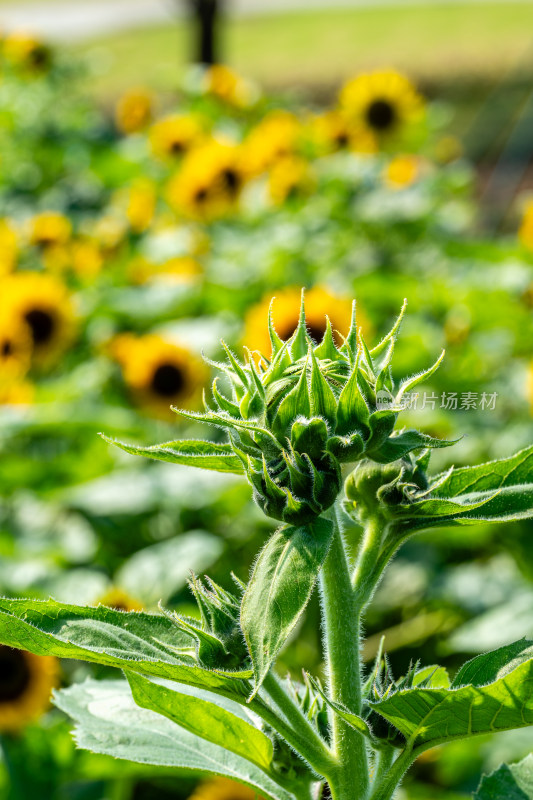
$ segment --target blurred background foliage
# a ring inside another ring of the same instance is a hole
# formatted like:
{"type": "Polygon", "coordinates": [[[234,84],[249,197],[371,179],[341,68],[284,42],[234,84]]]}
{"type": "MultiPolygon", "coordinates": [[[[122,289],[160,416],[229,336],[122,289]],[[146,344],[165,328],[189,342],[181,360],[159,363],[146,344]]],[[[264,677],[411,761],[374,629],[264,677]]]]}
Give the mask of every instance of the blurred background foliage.
{"type": "MultiPolygon", "coordinates": [[[[166,6],[168,21],[60,45],[9,30],[2,39],[0,99],[0,592],[9,595],[53,596],[64,602],[156,609],[158,601],[193,614],[187,580],[192,570],[227,586],[230,570],[246,580],[250,564],[272,526],[251,502],[249,489],[241,480],[133,458],[106,446],[97,432],[144,444],[207,434],[169,412],[169,406],[198,408],[215,375],[221,337],[239,353],[243,344],[268,356],[266,309],[274,293],[274,325],[285,339],[296,326],[301,285],[307,288],[307,313],[312,335],[321,338],[327,312],[339,337],[348,331],[351,297],[357,297],[360,326],[372,342],[386,332],[407,296],[409,305],[396,360],[399,378],[428,366],[445,346],[447,358],[406,414],[407,422],[439,437],[463,437],[455,449],[436,453],[434,469],[505,455],[532,442],[533,212],[529,200],[532,133],[530,4],[510,2],[439,4],[240,13],[223,20],[217,45],[227,65],[190,66],[194,45],[192,22],[176,7],[166,6]]],[[[376,596],[367,619],[366,660],[373,658],[382,634],[396,676],[407,670],[411,657],[455,668],[465,657],[530,634],[533,605],[532,524],[523,521],[504,531],[498,525],[425,533],[403,547],[376,596]]],[[[246,800],[248,789],[161,771],[76,751],[61,713],[48,707],[49,688],[105,672],[72,662],[14,659],[0,651],[0,797],[22,800],[34,795],[62,800],[134,800],[195,797],[205,800],[246,800]]],[[[533,735],[528,729],[428,752],[403,787],[403,798],[466,798],[476,787],[480,774],[532,750],[533,735]]],[[[297,680],[301,666],[322,675],[318,610],[314,603],[280,665],[297,680]]],[[[46,0],[32,6],[36,26],[48,8],[46,0]]]]}

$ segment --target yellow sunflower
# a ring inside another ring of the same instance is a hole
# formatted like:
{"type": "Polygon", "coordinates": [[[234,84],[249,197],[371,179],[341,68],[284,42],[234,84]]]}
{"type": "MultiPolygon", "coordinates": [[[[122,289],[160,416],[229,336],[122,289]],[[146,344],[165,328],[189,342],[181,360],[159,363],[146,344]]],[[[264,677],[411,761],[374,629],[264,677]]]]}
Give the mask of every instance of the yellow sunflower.
{"type": "Polygon", "coordinates": [[[209,219],[223,215],[236,207],[244,182],[244,174],[241,161],[240,147],[215,140],[211,140],[189,152],[184,159],[181,168],[170,181],[167,188],[167,199],[173,209],[194,218],[209,219]]]}
{"type": "Polygon", "coordinates": [[[18,242],[18,236],[16,231],[11,223],[8,219],[0,219],[0,276],[4,275],[12,271],[16,265],[19,251],[18,242]]]}
{"type": "Polygon", "coordinates": [[[288,199],[305,196],[311,192],[315,185],[314,176],[308,163],[302,158],[294,156],[281,159],[272,166],[269,175],[269,193],[272,200],[275,204],[281,205],[288,199]]]}
{"type": "Polygon", "coordinates": [[[398,190],[406,188],[410,186],[416,181],[419,176],[420,168],[420,161],[417,156],[408,154],[404,155],[399,155],[391,159],[383,171],[383,177],[385,182],[388,187],[394,190],[398,190]]]}
{"type": "Polygon", "coordinates": [[[59,677],[59,663],[57,659],[47,656],[39,656],[0,644],[0,732],[16,732],[40,716],[47,710],[52,689],[57,685],[59,677]]]}
{"type": "Polygon", "coordinates": [[[20,377],[26,374],[30,366],[32,350],[32,339],[29,327],[25,322],[15,315],[1,314],[0,319],[0,380],[5,381],[20,377]]]}
{"type": "Polygon", "coordinates": [[[64,245],[69,241],[72,231],[72,226],[70,220],[65,216],[58,212],[44,212],[33,217],[30,223],[30,243],[45,250],[49,248],[64,245]]]}
{"type": "Polygon", "coordinates": [[[203,89],[206,94],[209,94],[226,103],[238,107],[246,107],[253,101],[253,92],[249,83],[237,73],[226,65],[216,64],[206,69],[203,78],[203,89]]]}
{"type": "Polygon", "coordinates": [[[262,800],[263,796],[251,787],[224,777],[216,777],[200,782],[188,800],[262,800]]]}
{"type": "Polygon", "coordinates": [[[124,334],[117,337],[112,345],[112,353],[121,366],[124,379],[131,390],[137,402],[151,414],[170,419],[173,415],[170,409],[171,404],[186,408],[197,405],[209,373],[204,362],[195,354],[186,348],[168,341],[160,336],[153,334],[136,337],[129,334],[124,334]]]}
{"type": "Polygon", "coordinates": [[[263,119],[248,135],[242,146],[242,156],[244,167],[249,175],[257,175],[265,171],[278,160],[293,154],[297,148],[302,134],[302,125],[295,115],[286,111],[278,110],[269,113],[263,119]]]}
{"type": "Polygon", "coordinates": [[[521,223],[518,234],[521,243],[529,250],[533,251],[533,200],[530,200],[525,206],[521,223]]]}
{"type": "Polygon", "coordinates": [[[149,130],[149,137],[152,151],[155,156],[165,159],[181,157],[197,144],[203,135],[203,128],[198,118],[189,114],[173,114],[156,121],[149,130]]]}
{"type": "Polygon", "coordinates": [[[37,73],[46,71],[50,68],[52,61],[52,52],[49,46],[37,39],[31,36],[21,32],[13,32],[4,38],[3,47],[3,53],[7,61],[16,68],[23,69],[37,73]]]}
{"type": "Polygon", "coordinates": [[[396,132],[405,125],[420,119],[424,112],[424,101],[407,77],[393,70],[381,70],[370,73],[362,74],[346,83],[340,93],[340,103],[342,112],[351,120],[360,124],[378,137],[383,137],[396,132]]]}
{"type": "Polygon", "coordinates": [[[117,586],[113,586],[98,599],[100,604],[113,609],[123,611],[143,611],[143,606],[139,601],[117,586]]]}
{"type": "MultiPolygon", "coordinates": [[[[329,317],[337,343],[342,343],[342,337],[347,335],[350,327],[352,308],[351,300],[336,297],[325,288],[317,286],[305,292],[305,306],[308,332],[315,341],[320,342],[326,329],[326,315],[329,317]]],[[[280,290],[276,293],[273,305],[273,319],[274,327],[281,339],[288,340],[298,324],[302,289],[294,287],[280,290]]],[[[270,354],[271,346],[267,323],[268,311],[272,296],[270,294],[259,303],[251,308],[246,315],[243,342],[251,350],[256,350],[266,356],[270,354]]],[[[364,323],[359,316],[359,324],[364,327],[364,323]]]]}
{"type": "Polygon", "coordinates": [[[73,310],[70,296],[65,286],[53,276],[38,273],[25,272],[16,274],[5,279],[0,304],[0,312],[5,316],[28,326],[31,338],[33,363],[42,366],[47,366],[59,356],[70,344],[73,333],[73,310]]]}
{"type": "Polygon", "coordinates": [[[332,109],[312,118],[309,124],[309,133],[311,141],[317,148],[319,153],[329,153],[345,149],[361,153],[374,153],[377,149],[377,143],[375,135],[367,127],[360,124],[355,124],[337,109],[332,109]]]}
{"type": "Polygon", "coordinates": [[[135,88],[125,93],[118,101],[115,108],[115,122],[118,129],[125,134],[132,134],[143,130],[151,122],[153,110],[153,96],[149,91],[143,88],[135,88]]]}

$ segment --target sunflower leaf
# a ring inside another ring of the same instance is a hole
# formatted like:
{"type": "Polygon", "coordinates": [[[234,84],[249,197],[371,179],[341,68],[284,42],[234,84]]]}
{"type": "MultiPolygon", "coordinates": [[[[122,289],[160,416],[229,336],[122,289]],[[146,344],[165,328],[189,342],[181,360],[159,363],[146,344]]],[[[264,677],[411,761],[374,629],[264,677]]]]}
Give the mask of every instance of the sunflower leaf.
{"type": "Polygon", "coordinates": [[[113,439],[101,433],[100,436],[107,442],[131,454],[188,466],[192,466],[215,471],[236,474],[243,474],[244,470],[241,461],[232,450],[230,444],[218,444],[201,440],[192,440],[174,441],[148,446],[131,445],[113,439]]]}
{"type": "Polygon", "coordinates": [[[241,701],[247,694],[249,672],[225,673],[204,669],[194,661],[194,640],[165,616],[140,612],[122,612],[99,606],[95,608],[62,604],[54,601],[7,599],[0,599],[0,643],[42,655],[53,655],[60,658],[73,658],[176,681],[208,690],[241,701]]]}
{"type": "Polygon", "coordinates": [[[250,761],[264,770],[268,770],[272,762],[273,752],[272,741],[257,728],[237,714],[214,702],[195,695],[178,691],[135,674],[127,675],[134,700],[142,708],[149,709],[163,715],[191,733],[250,761]]]}
{"type": "Polygon", "coordinates": [[[511,765],[503,764],[491,774],[483,777],[477,791],[473,796],[473,800],[533,800],[533,753],[519,762],[511,765]]]}
{"type": "Polygon", "coordinates": [[[533,725],[533,698],[530,688],[533,677],[533,642],[525,639],[473,659],[463,666],[449,688],[414,688],[398,691],[377,702],[369,702],[370,707],[395,726],[414,747],[427,747],[469,736],[519,728],[533,725]]]}
{"type": "Polygon", "coordinates": [[[127,682],[123,680],[88,680],[55,693],[55,704],[76,721],[75,738],[79,747],[90,751],[136,762],[214,775],[221,775],[245,784],[261,795],[276,800],[294,800],[294,795],[282,788],[261,769],[237,755],[228,752],[222,747],[202,739],[158,713],[139,707],[134,700],[127,682]]]}

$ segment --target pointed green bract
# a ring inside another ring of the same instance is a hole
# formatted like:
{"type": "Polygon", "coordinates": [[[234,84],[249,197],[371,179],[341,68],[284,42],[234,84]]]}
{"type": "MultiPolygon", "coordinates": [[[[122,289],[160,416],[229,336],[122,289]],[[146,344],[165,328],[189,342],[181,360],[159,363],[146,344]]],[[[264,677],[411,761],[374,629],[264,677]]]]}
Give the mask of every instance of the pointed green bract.
{"type": "Polygon", "coordinates": [[[300,527],[282,526],[269,540],[260,554],[243,597],[241,611],[241,625],[252,660],[255,679],[255,693],[259,689],[277,656],[299,620],[308,602],[328,551],[333,530],[332,522],[320,518],[316,523],[300,527]]]}

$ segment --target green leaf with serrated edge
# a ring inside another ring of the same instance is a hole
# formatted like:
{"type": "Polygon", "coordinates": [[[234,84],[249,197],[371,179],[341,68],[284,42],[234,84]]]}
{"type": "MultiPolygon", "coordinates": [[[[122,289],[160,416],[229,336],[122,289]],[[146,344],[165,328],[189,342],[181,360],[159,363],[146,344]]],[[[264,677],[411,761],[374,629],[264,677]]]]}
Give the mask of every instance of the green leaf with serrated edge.
{"type": "Polygon", "coordinates": [[[440,365],[445,355],[444,349],[436,362],[427,370],[411,377],[401,384],[399,391],[396,397],[396,402],[399,402],[405,393],[411,391],[416,386],[433,375],[440,365]]]}
{"type": "Polygon", "coordinates": [[[311,414],[323,417],[329,423],[332,431],[335,430],[337,407],[337,402],[334,394],[328,383],[322,374],[312,350],[310,348],[311,366],[310,397],[311,414]]]}
{"type": "Polygon", "coordinates": [[[452,500],[437,498],[395,506],[392,514],[407,528],[412,531],[438,526],[475,524],[482,521],[489,522],[506,522],[533,518],[533,484],[509,486],[499,490],[486,492],[476,492],[457,496],[452,500]]]}
{"type": "Polygon", "coordinates": [[[380,444],[379,449],[379,463],[388,463],[402,458],[409,453],[417,449],[428,448],[437,449],[452,446],[460,440],[441,440],[415,430],[406,430],[396,436],[391,437],[380,444]]]}
{"type": "Polygon", "coordinates": [[[282,526],[271,537],[259,555],[243,598],[241,609],[241,625],[252,659],[257,692],[274,661],[305,609],[328,551],[333,531],[332,522],[319,518],[315,523],[299,527],[282,526]]]}
{"type": "Polygon", "coordinates": [[[272,762],[273,752],[272,742],[264,733],[240,716],[213,702],[217,699],[213,696],[213,701],[178,691],[134,674],[127,675],[135,702],[141,707],[161,714],[200,738],[221,746],[230,752],[245,758],[264,770],[268,770],[272,762]]]}
{"type": "Polygon", "coordinates": [[[248,673],[228,673],[203,669],[194,663],[194,640],[178,628],[166,616],[136,612],[120,612],[101,606],[95,608],[62,604],[52,601],[0,599],[0,643],[42,655],[51,655],[61,658],[73,658],[181,682],[238,699],[246,698],[248,673]]]}
{"type": "Polygon", "coordinates": [[[173,441],[144,447],[129,444],[115,440],[103,434],[99,434],[105,441],[133,455],[138,455],[154,459],[188,466],[192,466],[215,471],[236,474],[243,474],[244,470],[241,461],[233,452],[229,444],[216,444],[208,441],[196,440],[173,441]]]}
{"type": "Polygon", "coordinates": [[[308,678],[314,688],[330,708],[353,728],[361,733],[370,740],[373,746],[378,749],[383,747],[379,740],[375,738],[367,722],[359,716],[349,711],[341,704],[331,701],[325,693],[319,683],[309,674],[308,678]]]}
{"type": "Polygon", "coordinates": [[[473,796],[473,800],[533,800],[533,753],[519,762],[511,765],[503,764],[489,776],[483,776],[479,787],[473,796]]]}
{"type": "Polygon", "coordinates": [[[521,484],[528,484],[533,482],[533,445],[510,457],[470,467],[456,468],[449,472],[438,475],[432,480],[432,484],[439,484],[431,489],[433,495],[441,497],[454,497],[465,492],[494,490],[508,486],[515,486],[521,484]]]}
{"type": "Polygon", "coordinates": [[[74,719],[76,726],[74,736],[79,747],[90,751],[144,764],[149,764],[207,774],[224,776],[243,783],[262,795],[277,800],[294,800],[294,795],[282,788],[260,769],[250,762],[192,734],[163,716],[139,707],[132,698],[130,687],[126,680],[104,681],[89,680],[54,693],[54,702],[61,710],[74,719]]]}
{"type": "Polygon", "coordinates": [[[396,727],[414,747],[426,747],[474,735],[490,733],[533,725],[533,696],[531,692],[531,684],[533,680],[533,642],[523,640],[485,655],[476,657],[463,668],[449,688],[415,688],[399,691],[378,702],[368,702],[372,708],[396,727]],[[457,685],[466,678],[470,679],[468,685],[457,685]]]}
{"type": "Polygon", "coordinates": [[[358,367],[359,359],[357,358],[351,374],[339,397],[337,411],[337,418],[336,433],[339,435],[347,435],[352,433],[358,428],[367,429],[370,413],[367,405],[361,393],[358,382],[358,367]]]}

